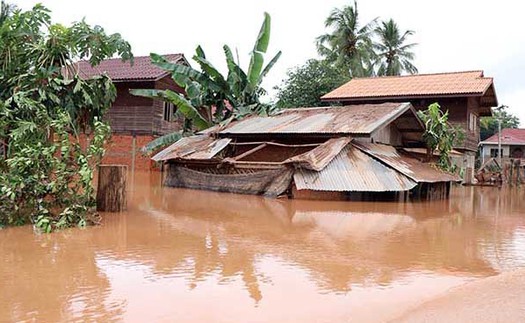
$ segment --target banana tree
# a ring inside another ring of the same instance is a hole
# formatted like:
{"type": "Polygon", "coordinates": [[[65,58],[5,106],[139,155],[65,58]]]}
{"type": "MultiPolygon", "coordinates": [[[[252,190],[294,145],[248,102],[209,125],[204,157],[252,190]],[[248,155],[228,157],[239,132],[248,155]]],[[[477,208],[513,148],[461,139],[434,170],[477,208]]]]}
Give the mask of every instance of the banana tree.
{"type": "MultiPolygon", "coordinates": [[[[226,59],[228,73],[225,77],[206,57],[205,53],[201,46],[197,47],[193,60],[200,66],[200,71],[188,66],[171,63],[161,56],[156,54],[151,54],[151,60],[153,64],[171,73],[173,80],[186,91],[182,94],[167,90],[132,90],[131,93],[135,95],[158,99],[176,104],[179,113],[183,114],[186,119],[191,122],[195,130],[201,130],[213,125],[227,123],[234,119],[239,119],[250,114],[268,115],[272,110],[272,106],[260,102],[259,98],[266,92],[261,86],[262,81],[281,56],[280,50],[264,67],[264,54],[268,51],[271,29],[271,19],[269,14],[265,13],[264,20],[250,55],[250,63],[246,72],[240,67],[239,62],[235,60],[232,50],[227,45],[223,47],[226,59]]],[[[150,152],[168,144],[181,137],[170,134],[166,138],[160,137],[153,143],[144,147],[145,152],[150,152]]]]}

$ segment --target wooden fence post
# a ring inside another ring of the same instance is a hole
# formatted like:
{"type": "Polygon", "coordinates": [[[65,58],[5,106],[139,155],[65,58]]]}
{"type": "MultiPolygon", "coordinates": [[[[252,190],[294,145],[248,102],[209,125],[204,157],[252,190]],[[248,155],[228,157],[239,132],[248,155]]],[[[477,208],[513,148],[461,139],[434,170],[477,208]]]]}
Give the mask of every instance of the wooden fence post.
{"type": "Polygon", "coordinates": [[[127,173],[127,165],[99,165],[97,196],[96,199],[98,211],[109,212],[116,212],[125,211],[127,207],[126,191],[127,173]]]}

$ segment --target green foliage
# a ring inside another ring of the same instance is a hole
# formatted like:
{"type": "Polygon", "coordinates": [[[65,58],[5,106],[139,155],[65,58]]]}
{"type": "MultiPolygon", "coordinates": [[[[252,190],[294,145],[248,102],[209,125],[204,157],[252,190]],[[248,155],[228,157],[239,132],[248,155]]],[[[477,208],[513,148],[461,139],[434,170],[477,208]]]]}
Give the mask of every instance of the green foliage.
{"type": "Polygon", "coordinates": [[[0,226],[32,223],[45,232],[72,226],[83,226],[98,221],[95,209],[94,189],[92,185],[93,171],[99,163],[104,153],[103,144],[110,134],[109,126],[100,120],[116,96],[115,88],[108,76],[100,76],[85,80],[79,77],[75,69],[74,60],[86,59],[93,65],[117,53],[124,58],[132,58],[130,47],[118,34],[107,35],[100,26],[91,27],[83,21],[74,23],[69,27],[51,23],[50,12],[40,4],[28,11],[21,11],[2,2],[0,18],[0,140],[4,145],[4,153],[0,160],[0,226]],[[83,143],[81,133],[88,133],[89,142],[83,143]]]}
{"type": "MultiPolygon", "coordinates": [[[[177,108],[191,124],[187,128],[205,129],[212,125],[227,123],[234,119],[239,119],[251,114],[269,115],[274,110],[271,105],[262,103],[258,98],[266,92],[261,86],[262,81],[281,56],[280,50],[264,67],[264,55],[268,48],[270,38],[271,26],[270,14],[265,13],[264,20],[252,50],[250,63],[246,72],[240,67],[239,62],[235,60],[231,49],[227,44],[223,47],[226,59],[228,73],[225,77],[206,57],[204,50],[198,45],[193,60],[200,66],[200,71],[188,66],[170,63],[162,56],[155,54],[151,54],[152,63],[171,73],[173,78],[178,85],[185,89],[185,93],[181,94],[166,90],[157,91],[147,90],[132,90],[131,94],[158,99],[173,103],[177,108]]],[[[157,142],[167,145],[177,136],[168,135],[157,142]]],[[[162,148],[156,144],[143,147],[143,151],[151,153],[150,147],[162,148]]]]}
{"type": "Polygon", "coordinates": [[[413,35],[414,31],[408,30],[403,33],[400,30],[396,22],[392,18],[390,20],[381,22],[380,26],[376,27],[375,33],[379,39],[373,46],[376,58],[375,64],[377,67],[377,75],[383,75],[390,76],[399,75],[403,72],[407,72],[411,74],[415,74],[419,71],[412,63],[415,57],[414,53],[410,50],[417,45],[414,43],[406,44],[407,37],[413,35]]]}
{"type": "Polygon", "coordinates": [[[287,78],[278,89],[277,98],[278,98],[277,107],[279,108],[312,107],[326,105],[326,103],[320,101],[320,97],[350,80],[350,76],[347,70],[339,68],[335,65],[325,60],[320,60],[310,59],[303,65],[295,68],[288,71],[287,78]]]}
{"type": "Polygon", "coordinates": [[[453,147],[464,139],[464,135],[461,129],[451,126],[448,122],[448,110],[444,114],[438,103],[434,103],[429,106],[427,110],[418,111],[418,115],[425,125],[425,131],[423,135],[423,138],[427,146],[427,157],[429,161],[433,153],[436,149],[439,153],[438,167],[446,171],[455,171],[455,168],[449,157],[453,147]]]}
{"type": "Polygon", "coordinates": [[[417,68],[413,65],[414,55],[410,50],[417,44],[405,44],[408,37],[412,35],[414,31],[407,31],[403,33],[399,30],[398,25],[391,19],[377,24],[377,18],[364,25],[360,24],[357,4],[354,0],[354,4],[334,9],[325,21],[325,26],[331,29],[329,33],[323,34],[317,38],[318,53],[325,59],[341,68],[347,69],[353,77],[362,77],[390,75],[399,75],[404,71],[412,74],[417,73],[417,68]]]}
{"type": "Polygon", "coordinates": [[[507,111],[505,105],[500,109],[498,109],[493,112],[493,116],[489,117],[485,117],[481,118],[480,123],[481,124],[480,131],[480,136],[482,141],[485,140],[498,132],[498,120],[501,120],[501,129],[510,128],[518,128],[520,124],[520,121],[518,117],[512,114],[507,111]]]}
{"type": "Polygon", "coordinates": [[[325,21],[325,26],[333,30],[329,33],[323,34],[317,38],[317,46],[319,54],[330,62],[335,63],[338,67],[347,69],[353,77],[373,76],[373,70],[372,66],[373,58],[372,41],[371,39],[373,30],[376,23],[376,19],[369,22],[362,27],[359,22],[359,14],[356,1],[353,5],[345,6],[341,9],[335,7],[325,21]]]}

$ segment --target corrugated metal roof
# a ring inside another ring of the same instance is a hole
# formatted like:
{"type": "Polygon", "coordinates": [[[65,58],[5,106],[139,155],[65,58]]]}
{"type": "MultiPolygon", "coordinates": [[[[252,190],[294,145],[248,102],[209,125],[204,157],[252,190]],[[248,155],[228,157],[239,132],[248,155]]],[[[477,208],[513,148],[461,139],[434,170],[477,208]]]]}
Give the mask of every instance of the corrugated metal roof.
{"type": "Polygon", "coordinates": [[[345,147],[353,140],[349,137],[342,137],[340,138],[334,138],[330,139],[324,143],[305,153],[287,159],[284,163],[292,163],[296,166],[317,171],[319,171],[326,167],[341,151],[345,147]]]}
{"type": "Polygon", "coordinates": [[[421,162],[418,160],[407,156],[397,151],[396,148],[388,145],[367,143],[360,143],[353,143],[355,147],[374,157],[417,182],[426,182],[431,183],[440,182],[457,181],[461,180],[458,176],[439,170],[426,163],[421,162]]]}
{"type": "Polygon", "coordinates": [[[198,136],[185,137],[155,155],[152,159],[155,161],[159,161],[182,158],[192,160],[202,160],[211,159],[223,149],[231,142],[231,139],[226,138],[218,140],[205,135],[196,135],[198,136]]]}
{"type": "Polygon", "coordinates": [[[483,71],[468,71],[464,72],[459,72],[428,74],[362,78],[355,78],[345,84],[323,96],[321,100],[352,100],[378,98],[419,97],[434,96],[463,95],[483,95],[493,83],[493,78],[483,77],[483,71]]]}
{"type": "Polygon", "coordinates": [[[350,135],[353,134],[369,134],[386,123],[390,122],[411,108],[410,103],[384,103],[382,104],[374,104],[354,105],[338,107],[302,108],[285,110],[278,114],[270,117],[252,116],[231,124],[219,132],[220,136],[251,134],[342,134],[350,135]]]}
{"type": "Polygon", "coordinates": [[[305,169],[297,169],[294,175],[294,179],[297,190],[305,189],[317,191],[351,191],[374,192],[397,191],[406,191],[411,189],[417,185],[414,181],[377,161],[359,150],[349,145],[342,150],[324,169],[319,172],[305,169]]]}

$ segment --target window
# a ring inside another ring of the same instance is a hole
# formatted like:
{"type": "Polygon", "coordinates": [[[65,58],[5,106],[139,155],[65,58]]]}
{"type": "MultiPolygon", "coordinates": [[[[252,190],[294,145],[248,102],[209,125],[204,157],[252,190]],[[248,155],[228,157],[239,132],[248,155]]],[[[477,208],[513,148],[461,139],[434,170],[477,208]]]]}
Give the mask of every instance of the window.
{"type": "Polygon", "coordinates": [[[469,118],[469,131],[474,132],[478,131],[477,130],[478,117],[476,114],[472,113],[470,113],[469,118]]]}
{"type": "Polygon", "coordinates": [[[163,120],[170,122],[174,120],[174,107],[173,103],[167,102],[163,102],[163,120]]]}
{"type": "Polygon", "coordinates": [[[490,151],[490,157],[491,157],[495,158],[499,156],[499,149],[495,148],[491,148],[490,151]]]}

